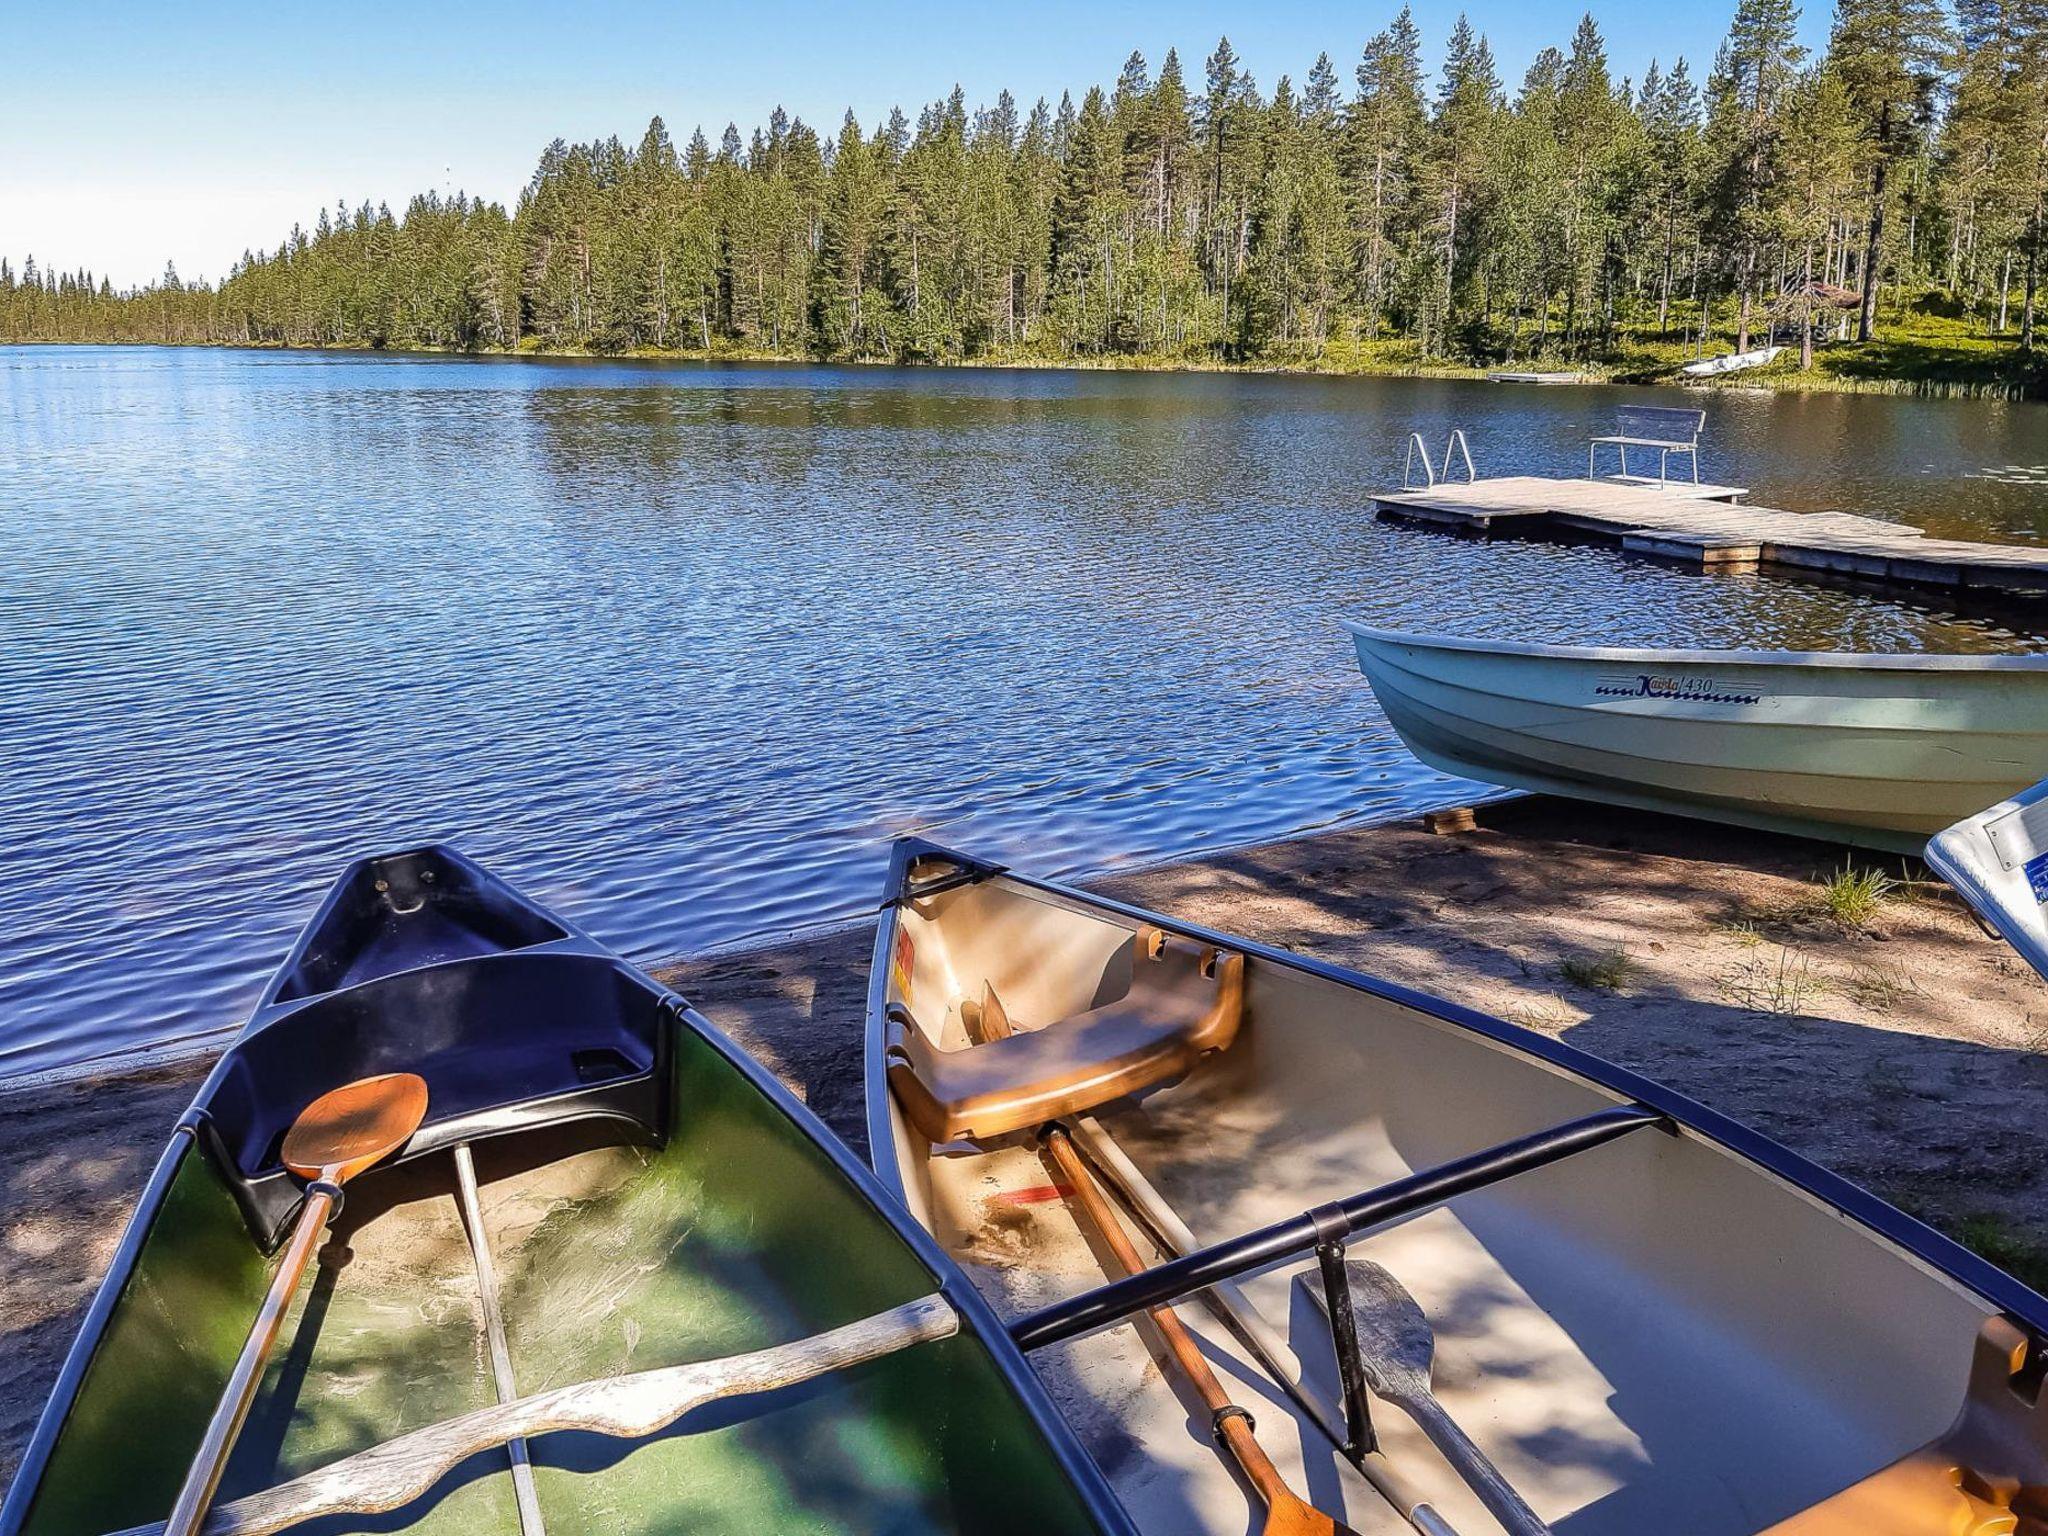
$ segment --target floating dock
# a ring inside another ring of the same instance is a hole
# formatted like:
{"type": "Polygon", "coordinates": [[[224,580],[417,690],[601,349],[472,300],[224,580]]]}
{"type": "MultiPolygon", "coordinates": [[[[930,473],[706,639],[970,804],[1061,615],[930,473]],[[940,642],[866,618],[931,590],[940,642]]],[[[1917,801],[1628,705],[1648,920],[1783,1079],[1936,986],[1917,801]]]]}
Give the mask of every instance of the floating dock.
{"type": "Polygon", "coordinates": [[[1632,477],[1583,480],[1511,475],[1376,493],[1370,501],[1377,516],[1473,535],[1611,544],[1633,554],[1719,571],[1773,566],[1920,588],[1981,589],[2003,593],[2048,594],[2048,548],[1931,538],[1909,525],[1840,512],[1799,513],[1740,504],[1744,488],[1632,477]]]}
{"type": "Polygon", "coordinates": [[[1587,372],[1560,372],[1497,370],[1486,374],[1488,382],[1548,386],[1576,385],[1599,382],[1598,376],[1587,372]]]}

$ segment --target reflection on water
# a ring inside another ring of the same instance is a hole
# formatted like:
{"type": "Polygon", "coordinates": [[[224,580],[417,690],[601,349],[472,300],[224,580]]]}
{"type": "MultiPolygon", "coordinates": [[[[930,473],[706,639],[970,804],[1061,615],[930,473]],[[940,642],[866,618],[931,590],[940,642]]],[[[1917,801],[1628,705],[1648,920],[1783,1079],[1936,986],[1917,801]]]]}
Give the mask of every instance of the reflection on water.
{"type": "MultiPolygon", "coordinates": [[[[1767,578],[1699,577],[1586,550],[1476,544],[1373,524],[1363,495],[1398,472],[1405,433],[1468,428],[1482,472],[1571,472],[1626,392],[1413,381],[407,359],[345,355],[32,348],[0,351],[0,1047],[0,1070],[28,1070],[234,1024],[326,881],[349,856],[432,838],[452,840],[636,957],[652,960],[858,914],[877,894],[881,840],[914,829],[1059,874],[1287,833],[1418,802],[1442,789],[1393,739],[1354,668],[1338,616],[1560,641],[1975,650],[2019,643],[1990,622],[1767,578]]],[[[1789,508],[1844,507],[1961,534],[2030,540],[2048,535],[2048,412],[2037,405],[1714,394],[1702,470],[1789,508]]]]}

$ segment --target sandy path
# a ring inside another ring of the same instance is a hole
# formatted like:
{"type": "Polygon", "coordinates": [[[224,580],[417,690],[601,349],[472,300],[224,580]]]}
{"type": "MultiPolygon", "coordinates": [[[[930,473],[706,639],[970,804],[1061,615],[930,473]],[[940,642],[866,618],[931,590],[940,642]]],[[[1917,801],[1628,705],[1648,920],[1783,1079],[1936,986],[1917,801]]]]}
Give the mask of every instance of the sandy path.
{"type": "MultiPolygon", "coordinates": [[[[2039,1108],[2048,1089],[2048,987],[1940,890],[1892,897],[1861,930],[1819,915],[1814,877],[1841,863],[1842,851],[1809,842],[1529,799],[1485,810],[1478,832],[1439,838],[1410,825],[1336,832],[1107,880],[1102,888],[1124,899],[1376,973],[1516,1020],[1656,1078],[1747,1122],[1958,1235],[2041,1285],[2048,1282],[2048,1134],[2039,1108]]],[[[128,1205],[202,1074],[200,1063],[139,1077],[0,1096],[0,1140],[13,1154],[0,1179],[0,1477],[10,1473],[117,1239],[128,1205]]],[[[864,1142],[859,1056],[869,937],[865,931],[671,968],[662,975],[771,1066],[856,1148],[864,1142]]]]}

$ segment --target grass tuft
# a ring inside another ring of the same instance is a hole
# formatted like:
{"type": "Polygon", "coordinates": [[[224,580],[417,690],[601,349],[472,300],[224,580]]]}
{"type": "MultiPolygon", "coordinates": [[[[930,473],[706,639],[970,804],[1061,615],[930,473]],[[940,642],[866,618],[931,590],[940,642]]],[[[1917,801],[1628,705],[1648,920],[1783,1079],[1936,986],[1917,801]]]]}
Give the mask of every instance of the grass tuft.
{"type": "Polygon", "coordinates": [[[1557,996],[1542,994],[1505,1008],[1501,1016],[1519,1026],[1542,1033],[1556,1035],[1583,1021],[1584,1015],[1557,996]]]}
{"type": "Polygon", "coordinates": [[[1616,948],[1595,954],[1570,956],[1559,963],[1558,972],[1563,979],[1583,988],[1612,992],[1623,992],[1638,976],[1640,968],[1624,949],[1616,948]]]}
{"type": "Polygon", "coordinates": [[[1874,963],[1855,967],[1845,984],[1847,991],[1853,1000],[1874,1011],[1889,1011],[1918,987],[1911,973],[1903,966],[1874,963]]]}
{"type": "Polygon", "coordinates": [[[1780,946],[1775,963],[1760,955],[1748,962],[1721,983],[1723,991],[1738,1005],[1753,1012],[1784,1016],[1804,1015],[1814,995],[1823,990],[1821,980],[1813,975],[1808,957],[1786,946],[1780,946]]]}
{"type": "Polygon", "coordinates": [[[1821,902],[1828,915],[1846,927],[1860,929],[1865,927],[1891,893],[1896,883],[1891,877],[1876,869],[1858,868],[1847,861],[1821,881],[1821,902]]]}

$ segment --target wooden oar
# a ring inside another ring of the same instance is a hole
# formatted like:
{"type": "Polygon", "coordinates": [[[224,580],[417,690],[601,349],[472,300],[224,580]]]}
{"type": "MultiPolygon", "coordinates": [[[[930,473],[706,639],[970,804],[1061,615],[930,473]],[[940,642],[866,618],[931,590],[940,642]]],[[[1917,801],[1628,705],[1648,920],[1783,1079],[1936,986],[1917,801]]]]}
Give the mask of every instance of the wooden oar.
{"type": "Polygon", "coordinates": [[[1431,1385],[1434,1350],[1433,1331],[1419,1305],[1396,1277],[1377,1263],[1353,1259],[1345,1264],[1357,1327],[1360,1363],[1371,1391],[1406,1411],[1511,1536],[1550,1536],[1550,1530],[1435,1398],[1431,1385]]]}
{"type": "MultiPolygon", "coordinates": [[[[1099,1173],[1109,1192],[1151,1237],[1156,1247],[1168,1258],[1179,1258],[1201,1247],[1196,1236],[1100,1121],[1082,1114],[1068,1126],[1076,1144],[1099,1173]]],[[[1236,1283],[1226,1280],[1202,1293],[1200,1299],[1234,1332],[1280,1386],[1319,1427],[1337,1449],[1344,1448],[1348,1430],[1305,1386],[1299,1360],[1236,1283]]],[[[1370,1453],[1352,1460],[1360,1472],[1424,1536],[1459,1536],[1453,1527],[1380,1455],[1370,1453]]]]}
{"type": "MultiPolygon", "coordinates": [[[[1357,1536],[1350,1530],[1295,1496],[1256,1440],[1248,1414],[1231,1400],[1202,1355],[1195,1340],[1170,1307],[1150,1308],[1146,1314],[1176,1367],[1186,1376],[1212,1417],[1213,1430],[1266,1508],[1263,1536],[1357,1536]]],[[[1126,1274],[1137,1275],[1147,1267],[1065,1127],[1055,1121],[1039,1133],[1038,1141],[1057,1165],[1082,1210],[1126,1274]]],[[[982,1005],[962,1008],[963,1027],[975,1042],[985,1044],[1011,1034],[1013,1028],[990,988],[982,1005]]]]}
{"type": "MultiPolygon", "coordinates": [[[[392,1439],[284,1484],[252,1494],[211,1511],[203,1536],[265,1536],[322,1516],[376,1514],[402,1507],[429,1491],[441,1478],[472,1456],[551,1432],[582,1431],[623,1438],[644,1438],[712,1400],[770,1391],[959,1332],[959,1316],[942,1295],[934,1294],[811,1337],[729,1358],[655,1369],[567,1386],[476,1411],[392,1439]]],[[[117,1536],[162,1536],[164,1526],[146,1526],[123,1532],[117,1536]]]]}
{"type": "MultiPolygon", "coordinates": [[[[1295,1496],[1259,1444],[1245,1410],[1233,1403],[1204,1358],[1196,1342],[1171,1308],[1159,1306],[1146,1313],[1174,1364],[1186,1376],[1212,1416],[1214,1431],[1266,1508],[1265,1536],[1356,1536],[1355,1532],[1295,1496]]],[[[1088,1218],[1127,1275],[1139,1273],[1147,1267],[1065,1129],[1055,1125],[1040,1138],[1088,1218]]]]}
{"type": "Polygon", "coordinates": [[[428,1104],[425,1080],[406,1072],[365,1078],[324,1094],[303,1111],[285,1136],[281,1158],[288,1171],[310,1181],[302,1214],[164,1526],[167,1536],[193,1536],[201,1525],[248,1412],[286,1312],[347,1181],[401,1148],[423,1121],[428,1104]]]}

